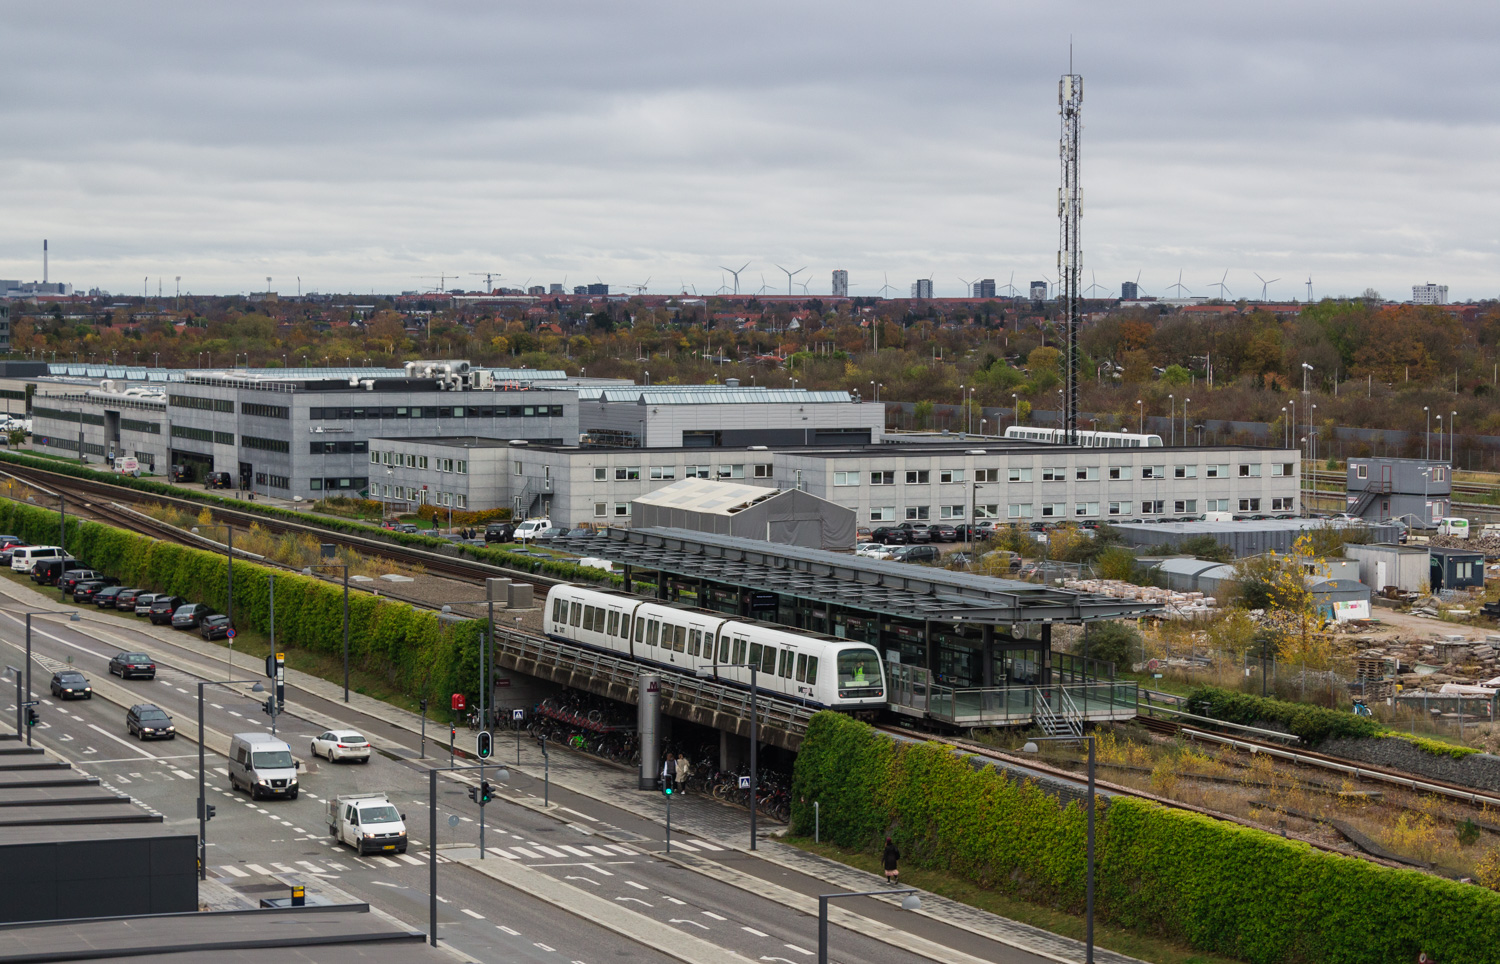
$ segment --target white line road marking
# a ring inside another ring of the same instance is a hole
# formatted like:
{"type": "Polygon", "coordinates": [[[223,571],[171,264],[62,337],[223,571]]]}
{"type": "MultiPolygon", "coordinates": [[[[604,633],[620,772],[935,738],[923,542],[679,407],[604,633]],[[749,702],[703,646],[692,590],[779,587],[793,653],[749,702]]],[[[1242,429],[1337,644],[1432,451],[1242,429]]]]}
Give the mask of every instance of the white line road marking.
{"type": "Polygon", "coordinates": [[[726,918],[713,912],[703,911],[703,915],[719,921],[726,921],[726,918]]]}
{"type": "Polygon", "coordinates": [[[450,900],[440,895],[437,898],[439,901],[446,904],[451,902],[450,900]]]}
{"type": "Polygon", "coordinates": [[[547,856],[557,858],[568,856],[560,851],[532,842],[531,842],[527,845],[540,851],[547,856]]]}
{"type": "Polygon", "coordinates": [[[398,859],[410,865],[422,865],[424,862],[420,859],[405,853],[401,853],[396,855],[398,859]]]}
{"type": "Polygon", "coordinates": [[[180,687],[174,687],[178,692],[186,694],[189,692],[187,690],[180,687]]]}
{"type": "Polygon", "coordinates": [[[243,718],[242,714],[235,711],[228,711],[230,715],[239,718],[243,718]]]}
{"type": "Polygon", "coordinates": [[[546,952],[555,952],[555,949],[543,943],[538,942],[534,942],[534,946],[546,952]]]}
{"type": "Polygon", "coordinates": [[[540,858],[541,854],[528,850],[519,846],[512,845],[512,850],[521,855],[528,858],[535,859],[540,858]]]}
{"type": "Polygon", "coordinates": [[[89,728],[110,739],[123,745],[142,756],[152,759],[158,759],[155,755],[148,752],[141,748],[134,745],[94,724],[89,724],[89,728]]]}
{"type": "Polygon", "coordinates": [[[520,936],[520,932],[504,925],[496,925],[497,928],[512,936],[520,936]]]}
{"type": "Polygon", "coordinates": [[[586,882],[596,887],[600,886],[598,882],[586,877],[573,875],[569,875],[564,878],[566,880],[576,880],[586,882]]]}
{"type": "Polygon", "coordinates": [[[218,767],[214,767],[213,770],[222,776],[228,776],[229,772],[226,768],[218,767]]]}
{"type": "MultiPolygon", "coordinates": [[[[318,796],[312,793],[303,791],[303,795],[304,795],[311,799],[320,799],[318,796]]],[[[223,772],[227,774],[227,770],[223,772]]]]}
{"type": "Polygon", "coordinates": [[[693,842],[695,846],[711,851],[722,851],[724,848],[718,846],[701,840],[695,839],[693,842]]]}
{"type": "Polygon", "coordinates": [[[216,709],[222,710],[224,707],[219,704],[210,702],[209,705],[216,709]]]}
{"type": "Polygon", "coordinates": [[[317,874],[322,874],[322,868],[312,862],[303,860],[298,860],[294,862],[307,869],[311,872],[317,874]]]}
{"type": "Polygon", "coordinates": [[[275,868],[278,872],[285,873],[293,873],[297,872],[294,868],[284,863],[271,862],[271,866],[275,868]]]}
{"type": "Polygon", "coordinates": [[[609,871],[604,869],[593,863],[586,863],[581,865],[603,876],[614,876],[614,874],[609,871]]]}
{"type": "Polygon", "coordinates": [[[599,846],[591,845],[585,845],[585,849],[591,852],[602,856],[609,857],[615,856],[611,852],[599,846]]]}
{"type": "Polygon", "coordinates": [[[235,866],[229,865],[225,865],[218,868],[219,869],[227,872],[235,877],[243,878],[251,876],[249,874],[235,866]]]}
{"type": "Polygon", "coordinates": [[[467,908],[462,908],[461,912],[473,918],[481,920],[485,919],[483,915],[477,913],[467,908]]]}
{"type": "Polygon", "coordinates": [[[650,888],[645,885],[629,880],[623,881],[628,885],[641,890],[649,890],[650,888]]]}
{"type": "Polygon", "coordinates": [[[306,835],[308,832],[301,828],[297,828],[293,828],[297,833],[306,835]]]}
{"type": "Polygon", "coordinates": [[[708,931],[708,927],[696,921],[688,919],[670,919],[669,922],[676,924],[690,924],[701,928],[708,931]]]}
{"type": "Polygon", "coordinates": [[[171,772],[179,778],[191,780],[196,778],[194,775],[181,770],[173,768],[171,772]]]}
{"type": "Polygon", "coordinates": [[[685,902],[678,899],[672,896],[664,895],[664,899],[674,904],[681,906],[686,906],[685,902]]]}
{"type": "Polygon", "coordinates": [[[400,866],[397,862],[387,857],[379,855],[375,855],[372,859],[380,863],[382,866],[395,867],[400,866]]]}
{"type": "Polygon", "coordinates": [[[264,867],[257,864],[248,863],[244,866],[249,870],[258,875],[268,876],[272,873],[264,867]]]}
{"type": "Polygon", "coordinates": [[[583,819],[593,822],[599,822],[597,818],[588,815],[564,806],[559,806],[559,809],[577,816],[583,819]]]}
{"type": "Polygon", "coordinates": [[[638,903],[648,907],[654,906],[652,904],[638,898],[630,897],[617,897],[613,899],[618,902],[626,902],[626,901],[638,903]]]}
{"type": "Polygon", "coordinates": [[[132,782],[129,778],[122,776],[118,776],[114,779],[119,783],[124,784],[128,784],[132,782]]]}
{"type": "Polygon", "coordinates": [[[459,817],[464,822],[474,822],[472,818],[466,817],[459,817]]]}
{"type": "Polygon", "coordinates": [[[796,945],[788,944],[783,945],[787,948],[795,952],[808,956],[812,956],[814,952],[810,950],[804,949],[796,945]]]}
{"type": "Polygon", "coordinates": [[[741,926],[742,930],[755,936],[764,938],[769,936],[768,934],[748,926],[741,926]]]}
{"type": "Polygon", "coordinates": [[[680,840],[674,845],[690,852],[695,852],[696,848],[686,841],[680,840]]]}
{"type": "Polygon", "coordinates": [[[498,847],[490,847],[487,848],[489,852],[505,858],[513,860],[518,859],[516,855],[498,847]]]}
{"type": "Polygon", "coordinates": [[[591,855],[586,851],[582,849],[568,845],[559,845],[559,848],[573,855],[587,858],[591,855]]]}
{"type": "Polygon", "coordinates": [[[329,860],[328,865],[335,870],[344,871],[349,870],[348,866],[331,860],[329,860]]]}
{"type": "Polygon", "coordinates": [[[618,844],[610,844],[605,845],[608,849],[625,856],[638,856],[637,852],[618,844]]]}

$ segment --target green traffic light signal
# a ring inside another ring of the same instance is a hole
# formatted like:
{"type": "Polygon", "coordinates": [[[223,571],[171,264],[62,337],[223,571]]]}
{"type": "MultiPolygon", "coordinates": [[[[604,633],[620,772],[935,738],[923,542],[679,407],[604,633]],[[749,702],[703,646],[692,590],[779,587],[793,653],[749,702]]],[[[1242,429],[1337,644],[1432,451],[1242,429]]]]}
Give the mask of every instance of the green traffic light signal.
{"type": "Polygon", "coordinates": [[[35,709],[28,708],[26,722],[27,726],[35,727],[39,722],[39,717],[35,709]]]}
{"type": "Polygon", "coordinates": [[[477,735],[476,750],[477,756],[482,759],[490,757],[492,753],[492,734],[488,731],[482,731],[477,735]]]}

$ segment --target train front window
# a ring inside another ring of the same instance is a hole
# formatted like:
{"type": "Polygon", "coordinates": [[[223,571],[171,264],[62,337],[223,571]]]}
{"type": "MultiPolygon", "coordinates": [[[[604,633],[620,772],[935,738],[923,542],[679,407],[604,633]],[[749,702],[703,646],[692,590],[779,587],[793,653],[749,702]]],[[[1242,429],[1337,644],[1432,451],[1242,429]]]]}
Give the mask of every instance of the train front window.
{"type": "Polygon", "coordinates": [[[837,656],[838,686],[840,690],[879,685],[880,674],[875,653],[869,650],[845,650],[837,656]]]}

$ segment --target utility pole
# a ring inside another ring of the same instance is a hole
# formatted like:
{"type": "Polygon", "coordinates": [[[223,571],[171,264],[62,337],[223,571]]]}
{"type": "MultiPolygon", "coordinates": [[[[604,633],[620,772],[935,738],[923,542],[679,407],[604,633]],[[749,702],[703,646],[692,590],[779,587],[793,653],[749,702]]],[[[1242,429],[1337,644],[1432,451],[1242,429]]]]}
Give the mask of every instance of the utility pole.
{"type": "Polygon", "coordinates": [[[1062,177],[1058,203],[1060,226],[1060,244],[1058,258],[1061,294],[1066,314],[1065,325],[1065,389],[1063,426],[1065,444],[1077,445],[1079,358],[1078,331],[1080,308],[1081,251],[1080,247],[1081,191],[1079,180],[1079,150],[1080,116],[1083,86],[1081,75],[1073,74],[1070,53],[1070,72],[1062,76],[1059,87],[1061,122],[1060,156],[1062,177]]]}

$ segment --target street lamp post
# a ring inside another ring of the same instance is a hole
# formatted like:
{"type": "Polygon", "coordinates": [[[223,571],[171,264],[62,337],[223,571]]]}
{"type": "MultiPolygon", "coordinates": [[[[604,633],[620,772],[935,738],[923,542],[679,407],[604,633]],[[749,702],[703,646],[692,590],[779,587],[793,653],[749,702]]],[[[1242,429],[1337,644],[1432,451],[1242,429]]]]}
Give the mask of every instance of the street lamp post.
{"type": "Polygon", "coordinates": [[[1430,460],[1430,443],[1431,415],[1429,406],[1423,406],[1423,410],[1426,417],[1426,426],[1424,432],[1424,460],[1430,460]]]}
{"type": "Polygon", "coordinates": [[[1169,392],[1169,445],[1175,445],[1175,396],[1169,392]]]}
{"type": "Polygon", "coordinates": [[[916,888],[899,888],[878,891],[856,892],[843,892],[819,895],[818,946],[817,964],[828,964],[828,905],[830,900],[839,898],[905,895],[901,904],[901,910],[915,911],[920,909],[921,904],[916,888]]]}
{"type": "MultiPolygon", "coordinates": [[[[227,534],[227,611],[230,627],[234,628],[233,564],[233,527],[226,524],[212,524],[203,526],[203,528],[224,529],[227,534]]],[[[229,641],[228,660],[228,674],[233,675],[232,666],[233,641],[231,637],[229,641]]],[[[195,526],[191,531],[195,534],[199,534],[199,527],[195,526]]]]}
{"type": "Polygon", "coordinates": [[[1144,419],[1143,400],[1138,399],[1137,403],[1138,407],[1138,434],[1144,434],[1144,419]]]}
{"type": "MultiPolygon", "coordinates": [[[[347,705],[349,701],[349,640],[350,628],[349,605],[349,568],[347,563],[326,563],[304,567],[301,574],[311,576],[314,569],[338,569],[342,570],[343,598],[343,700],[347,705]]],[[[321,547],[324,558],[333,558],[335,548],[333,544],[322,544],[321,547]]]]}
{"type": "MultiPolygon", "coordinates": [[[[32,699],[32,621],[34,615],[67,615],[70,622],[80,622],[80,617],[77,611],[44,611],[39,613],[27,613],[25,619],[25,702],[29,703],[32,699]]],[[[18,698],[18,720],[24,720],[26,708],[21,705],[23,701],[18,698]]],[[[29,726],[26,730],[26,740],[28,746],[32,745],[32,738],[29,726]]]]}
{"type": "Polygon", "coordinates": [[[755,664],[748,662],[740,663],[716,663],[711,666],[700,667],[697,671],[697,675],[708,676],[716,676],[718,668],[748,668],[751,674],[750,691],[751,698],[750,775],[750,850],[757,850],[757,803],[758,779],[758,669],[755,664]]]}
{"type": "Polygon", "coordinates": [[[1449,423],[1449,460],[1450,464],[1456,464],[1455,436],[1456,428],[1456,421],[1457,411],[1450,411],[1451,417],[1449,423]]]}
{"type": "Polygon", "coordinates": [[[1192,400],[1185,397],[1183,409],[1182,422],[1184,429],[1184,433],[1183,444],[1187,444],[1189,420],[1188,419],[1188,405],[1192,400]]]}
{"type": "Polygon", "coordinates": [[[199,880],[206,880],[206,825],[208,821],[205,778],[205,749],[204,688],[209,685],[234,685],[253,682],[252,692],[264,692],[265,688],[259,680],[224,680],[222,681],[201,681],[197,683],[197,700],[198,785],[197,812],[199,827],[198,852],[199,860],[199,880]]]}

